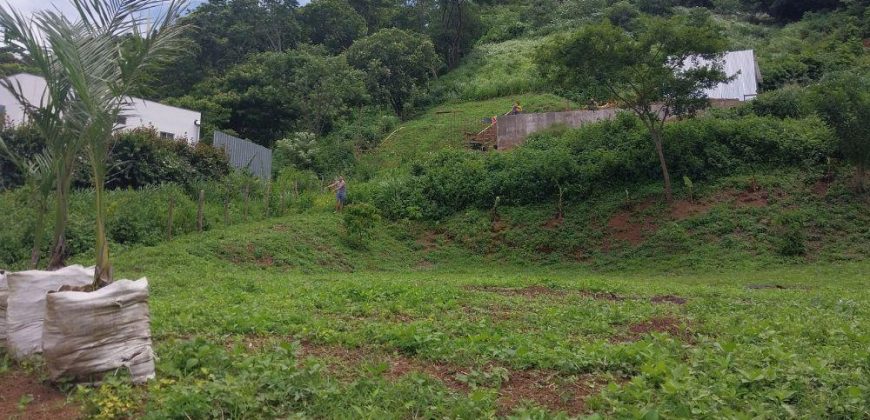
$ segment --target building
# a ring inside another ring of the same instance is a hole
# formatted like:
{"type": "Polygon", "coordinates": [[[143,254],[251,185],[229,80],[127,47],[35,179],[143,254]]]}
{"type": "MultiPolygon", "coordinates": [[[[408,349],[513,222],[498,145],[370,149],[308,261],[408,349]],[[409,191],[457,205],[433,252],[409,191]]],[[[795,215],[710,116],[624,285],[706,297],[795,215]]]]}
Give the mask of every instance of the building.
{"type": "MultiPolygon", "coordinates": [[[[118,129],[122,130],[144,127],[152,127],[159,132],[162,137],[173,139],[185,139],[190,144],[199,143],[200,137],[201,112],[171,106],[139,98],[131,98],[128,108],[118,122],[118,129]]],[[[30,104],[38,105],[45,96],[46,83],[42,77],[25,73],[8,76],[13,85],[18,86],[25,97],[30,104]]],[[[13,95],[4,87],[0,85],[0,113],[5,114],[5,118],[15,124],[25,123],[27,117],[22,106],[13,95]]]]}
{"type": "MultiPolygon", "coordinates": [[[[722,71],[729,77],[735,76],[733,80],[718,85],[705,91],[707,97],[713,100],[730,100],[745,101],[750,100],[757,96],[762,78],[753,50],[741,50],[725,52],[722,57],[723,66],[722,71]]],[[[685,68],[691,68],[695,66],[705,64],[706,60],[698,57],[687,61],[685,68]]]]}

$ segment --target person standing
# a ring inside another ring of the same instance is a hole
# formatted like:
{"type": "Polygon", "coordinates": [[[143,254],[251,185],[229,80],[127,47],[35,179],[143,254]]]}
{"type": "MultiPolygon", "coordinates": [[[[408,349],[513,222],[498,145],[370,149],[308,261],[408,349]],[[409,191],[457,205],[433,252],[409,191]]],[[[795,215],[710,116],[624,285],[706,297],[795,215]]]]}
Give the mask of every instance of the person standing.
{"type": "Polygon", "coordinates": [[[345,203],[347,194],[346,191],[346,183],[343,176],[339,176],[337,180],[331,184],[330,184],[328,188],[333,189],[336,193],[336,212],[342,211],[345,203]]]}

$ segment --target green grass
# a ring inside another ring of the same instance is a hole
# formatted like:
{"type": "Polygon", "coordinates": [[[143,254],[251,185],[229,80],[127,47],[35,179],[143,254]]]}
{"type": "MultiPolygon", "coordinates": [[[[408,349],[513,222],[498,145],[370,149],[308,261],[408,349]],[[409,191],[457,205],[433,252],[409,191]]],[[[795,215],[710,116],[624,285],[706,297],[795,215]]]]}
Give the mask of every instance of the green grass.
{"type": "Polygon", "coordinates": [[[295,412],[317,417],[449,417],[472,418],[494,415],[499,409],[499,381],[483,381],[469,393],[448,387],[426,374],[390,377],[389,360],[412,360],[423,366],[458,366],[460,372],[485,378],[496,366],[505,369],[507,378],[527,372],[552,371],[554,383],[582,378],[598,383],[586,405],[588,412],[619,416],[638,416],[654,410],[664,416],[749,415],[784,417],[792,413],[805,417],[866,417],[870,387],[866,373],[870,337],[866,328],[870,317],[866,262],[782,267],[764,270],[728,270],[718,273],[598,274],[577,266],[550,267],[462,263],[437,269],[371,270],[306,274],[292,270],[247,267],[191,252],[220,238],[210,233],[204,239],[188,238],[163,247],[117,255],[118,273],[133,277],[148,274],[152,286],[152,325],[160,361],[157,372],[162,381],[149,385],[146,412],[154,418],[235,415],[239,417],[282,416],[295,412]],[[361,362],[340,358],[297,356],[301,342],[335,346],[360,355],[361,362]],[[651,319],[673,319],[685,333],[632,334],[631,327],[651,319]],[[526,296],[486,287],[521,288],[531,285],[550,292],[526,296]],[[677,295],[688,300],[685,305],[651,303],[656,295],[677,295]],[[615,293],[625,300],[599,299],[594,293],[615,293]],[[783,289],[750,289],[748,285],[777,285],[783,289]]]}
{"type": "Polygon", "coordinates": [[[575,105],[557,96],[549,94],[526,94],[479,101],[450,103],[435,107],[415,118],[400,124],[398,130],[386,139],[370,154],[360,156],[360,165],[367,165],[377,167],[379,171],[387,171],[400,167],[405,167],[414,161],[430,154],[447,149],[465,148],[464,133],[477,133],[488,126],[482,119],[504,114],[510,110],[516,100],[520,101],[525,112],[546,112],[562,110],[575,105]]]}
{"type": "Polygon", "coordinates": [[[439,87],[448,91],[450,95],[462,100],[471,101],[514,95],[519,95],[545,91],[545,86],[537,73],[534,61],[534,54],[537,48],[546,43],[551,37],[540,37],[538,38],[516,39],[495,43],[487,43],[476,46],[456,70],[450,72],[439,80],[439,87]]]}
{"type": "MultiPolygon", "coordinates": [[[[608,253],[597,249],[579,264],[571,256],[535,251],[541,244],[597,246],[594,225],[628,208],[632,218],[666,218],[669,210],[661,203],[635,210],[658,186],[630,190],[628,199],[606,195],[586,204],[572,203],[561,227],[541,227],[552,215],[552,207],[505,208],[500,215],[501,230],[493,233],[488,216],[471,211],[437,225],[379,222],[366,248],[359,250],[345,240],[340,217],[319,206],[308,212],[184,236],[164,245],[127,249],[114,256],[118,277],[148,277],[151,285],[151,323],[158,357],[158,380],[141,389],[112,378],[103,387],[76,392],[89,414],[143,413],[149,418],[261,417],[396,418],[475,418],[512,415],[527,417],[598,414],[615,417],[824,417],[862,418],[870,414],[870,381],[866,372],[870,353],[870,315],[865,204],[850,199],[840,180],[831,185],[825,199],[811,198],[812,176],[785,172],[755,179],[771,198],[766,207],[752,208],[725,202],[704,213],[676,221],[685,230],[648,238],[643,244],[614,246],[608,253]],[[811,256],[778,256],[774,229],[764,226],[799,206],[811,220],[809,241],[821,244],[811,256]],[[677,296],[686,304],[653,302],[656,296],[677,296]],[[719,231],[720,241],[707,238],[719,231]],[[727,240],[739,230],[748,233],[727,240]]],[[[695,184],[700,203],[730,189],[743,189],[750,178],[736,177],[714,185],[695,184]]]]}

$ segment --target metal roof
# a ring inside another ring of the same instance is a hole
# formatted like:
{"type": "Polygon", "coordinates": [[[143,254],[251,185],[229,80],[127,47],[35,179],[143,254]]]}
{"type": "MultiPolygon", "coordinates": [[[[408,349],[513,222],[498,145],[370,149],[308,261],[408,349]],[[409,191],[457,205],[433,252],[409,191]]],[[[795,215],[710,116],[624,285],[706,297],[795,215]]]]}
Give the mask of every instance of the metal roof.
{"type": "MultiPolygon", "coordinates": [[[[753,99],[758,93],[758,86],[762,79],[753,50],[743,50],[739,51],[730,51],[722,54],[723,70],[727,76],[736,76],[732,81],[720,84],[715,87],[704,91],[710,99],[734,99],[742,101],[753,99]]],[[[702,58],[698,57],[689,60],[684,67],[689,68],[708,63],[702,58]]]]}

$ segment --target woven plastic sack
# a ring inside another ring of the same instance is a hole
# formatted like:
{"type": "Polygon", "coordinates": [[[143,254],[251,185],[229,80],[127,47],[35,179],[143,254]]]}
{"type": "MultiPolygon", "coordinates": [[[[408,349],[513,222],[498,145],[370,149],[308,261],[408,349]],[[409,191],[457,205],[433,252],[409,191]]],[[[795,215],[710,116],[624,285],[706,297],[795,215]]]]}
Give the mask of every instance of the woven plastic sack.
{"type": "Polygon", "coordinates": [[[94,274],[94,267],[86,268],[76,264],[56,271],[43,271],[35,270],[7,273],[7,279],[9,290],[6,313],[7,341],[7,346],[12,356],[19,359],[41,351],[43,322],[45,315],[45,301],[47,292],[57,290],[63,285],[76,286],[84,286],[93,282],[94,274]]]}
{"type": "Polygon", "coordinates": [[[0,270],[0,348],[6,348],[6,333],[7,329],[6,324],[6,310],[8,294],[8,285],[5,271],[0,270]]]}
{"type": "Polygon", "coordinates": [[[95,376],[122,368],[129,369],[133,383],[141,383],[155,377],[154,354],[152,348],[148,299],[148,280],[144,278],[136,281],[120,280],[93,292],[81,292],[69,291],[49,293],[47,297],[45,321],[42,340],[43,344],[43,353],[51,380],[65,377],[92,382],[95,376]]]}

